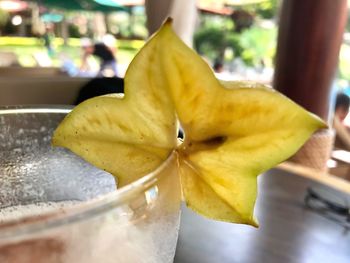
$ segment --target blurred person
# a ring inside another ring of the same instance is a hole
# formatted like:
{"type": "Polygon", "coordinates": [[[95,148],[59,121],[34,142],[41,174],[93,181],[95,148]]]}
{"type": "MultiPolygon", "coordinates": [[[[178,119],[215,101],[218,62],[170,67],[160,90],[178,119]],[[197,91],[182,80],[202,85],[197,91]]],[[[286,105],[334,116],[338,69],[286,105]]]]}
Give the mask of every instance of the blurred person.
{"type": "Polygon", "coordinates": [[[339,93],[336,97],[335,109],[334,113],[333,124],[333,128],[335,129],[336,135],[335,142],[335,146],[336,148],[340,148],[348,150],[350,150],[350,129],[349,127],[345,125],[344,121],[349,112],[350,102],[350,97],[343,93],[339,93]]]}
{"type": "Polygon", "coordinates": [[[82,70],[86,69],[87,65],[87,61],[88,57],[92,55],[96,57],[100,60],[100,68],[98,73],[97,76],[100,77],[104,76],[105,71],[108,70],[112,71],[112,73],[111,77],[116,76],[117,76],[117,62],[112,48],[111,48],[104,43],[102,42],[98,42],[94,43],[89,39],[85,38],[81,40],[81,44],[83,49],[83,53],[81,69],[82,70]]]}
{"type": "Polygon", "coordinates": [[[116,57],[117,51],[117,39],[111,34],[107,34],[102,37],[102,41],[112,52],[116,57]]]}
{"type": "Polygon", "coordinates": [[[45,25],[45,32],[43,36],[42,36],[44,43],[44,45],[47,50],[49,57],[52,58],[55,54],[55,52],[53,46],[53,41],[55,36],[54,33],[54,25],[51,23],[45,25]]]}
{"type": "Polygon", "coordinates": [[[220,61],[222,60],[215,60],[213,67],[214,72],[217,73],[222,73],[224,70],[224,66],[222,62],[220,61]]]}
{"type": "Polygon", "coordinates": [[[234,78],[231,73],[227,71],[226,72],[224,68],[224,64],[221,59],[216,59],[214,62],[213,67],[214,73],[217,79],[227,81],[234,80],[234,78]]]}
{"type": "Polygon", "coordinates": [[[344,121],[349,112],[350,102],[350,97],[343,93],[339,93],[336,97],[335,110],[335,117],[339,119],[342,123],[344,121]]]}

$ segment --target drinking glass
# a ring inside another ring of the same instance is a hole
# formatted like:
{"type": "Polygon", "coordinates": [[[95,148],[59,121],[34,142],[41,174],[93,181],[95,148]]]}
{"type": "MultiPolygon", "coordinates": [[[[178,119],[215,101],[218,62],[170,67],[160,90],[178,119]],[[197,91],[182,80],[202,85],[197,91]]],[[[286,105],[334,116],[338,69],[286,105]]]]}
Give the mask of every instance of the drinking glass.
{"type": "Polygon", "coordinates": [[[0,108],[0,263],[7,263],[104,263],[115,262],[140,263],[144,262],[157,263],[173,262],[179,227],[181,193],[176,165],[176,153],[174,152],[157,169],[125,187],[117,189],[114,177],[108,173],[94,167],[66,149],[51,146],[51,137],[54,130],[70,109],[65,107],[42,106],[38,107],[12,107],[0,108]]]}

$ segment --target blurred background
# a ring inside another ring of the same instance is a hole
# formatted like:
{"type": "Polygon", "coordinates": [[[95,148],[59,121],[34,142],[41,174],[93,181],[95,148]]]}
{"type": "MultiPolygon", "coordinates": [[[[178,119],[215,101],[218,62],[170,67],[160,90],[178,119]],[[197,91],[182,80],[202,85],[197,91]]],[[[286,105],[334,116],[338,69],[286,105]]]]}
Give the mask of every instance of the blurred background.
{"type": "MultiPolygon", "coordinates": [[[[117,39],[116,46],[118,50],[117,58],[121,77],[133,57],[142,46],[148,35],[146,10],[144,0],[98,0],[68,1],[42,0],[34,1],[0,0],[0,51],[1,57],[0,66],[45,67],[64,67],[65,62],[71,62],[78,66],[81,61],[81,38],[87,38],[99,40],[106,34],[112,35],[117,39]],[[51,39],[52,53],[47,52],[45,45],[45,38],[48,33],[51,39]]],[[[215,62],[223,64],[223,71],[228,74],[227,78],[243,79],[255,79],[270,82],[272,78],[276,46],[279,10],[282,0],[197,0],[196,5],[197,11],[193,41],[193,46],[213,67],[215,62]]],[[[348,88],[350,77],[350,21],[348,20],[339,57],[339,65],[336,78],[337,85],[342,88],[348,88]]]]}
{"type": "MultiPolygon", "coordinates": [[[[116,38],[118,66],[120,70],[120,76],[123,76],[128,65],[135,54],[141,48],[148,36],[147,18],[144,0],[100,0],[66,1],[43,0],[33,1],[1,0],[0,5],[0,38],[1,66],[44,67],[65,67],[69,61],[78,67],[81,60],[81,38],[89,38],[95,40],[100,40],[108,33],[116,38]],[[45,44],[48,33],[50,38],[52,49],[51,53],[46,51],[45,44]]],[[[193,46],[213,67],[215,63],[223,65],[222,71],[227,73],[227,78],[241,78],[260,79],[267,82],[271,81],[273,70],[273,58],[275,53],[279,6],[281,1],[276,0],[266,1],[226,1],[201,0],[196,2],[196,8],[195,29],[193,37],[193,46]]],[[[350,78],[350,72],[345,71],[346,63],[341,64],[339,79],[346,80],[350,78]]],[[[350,50],[345,40],[341,58],[350,57],[350,50]]],[[[97,67],[92,60],[92,72],[97,67]]],[[[186,3],[182,6],[186,10],[186,3]]]]}
{"type": "MultiPolygon", "coordinates": [[[[347,1],[341,1],[333,6],[331,1],[323,0],[314,5],[309,0],[302,4],[287,0],[166,0],[73,0],[69,1],[53,0],[24,1],[20,0],[0,0],[0,105],[37,104],[75,104],[89,97],[112,92],[123,92],[123,80],[126,70],[132,59],[148,38],[161,24],[168,15],[173,16],[175,30],[182,39],[202,56],[212,68],[218,78],[225,80],[251,80],[270,85],[277,89],[310,111],[318,115],[333,126],[337,93],[342,93],[350,97],[350,20],[347,15],[350,6],[347,1]]],[[[318,160],[303,162],[310,157],[295,158],[298,163],[325,171],[330,167],[342,178],[349,179],[350,154],[342,152],[337,155],[338,162],[329,162],[334,140],[331,130],[326,138],[318,138],[321,149],[311,150],[315,153],[321,151],[325,153],[323,157],[315,156],[318,160]],[[344,168],[336,168],[339,162],[344,163],[344,168]]],[[[347,107],[346,114],[341,120],[343,139],[338,140],[340,149],[350,151],[350,119],[347,107]]]]}

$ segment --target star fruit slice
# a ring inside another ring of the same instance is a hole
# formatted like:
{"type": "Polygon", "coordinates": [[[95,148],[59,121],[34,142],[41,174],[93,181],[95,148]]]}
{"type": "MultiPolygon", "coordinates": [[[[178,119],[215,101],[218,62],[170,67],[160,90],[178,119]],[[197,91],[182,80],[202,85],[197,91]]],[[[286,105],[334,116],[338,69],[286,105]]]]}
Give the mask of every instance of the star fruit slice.
{"type": "Polygon", "coordinates": [[[158,165],[175,147],[179,157],[179,170],[183,194],[188,207],[207,217],[224,221],[258,225],[253,213],[257,192],[257,176],[294,154],[316,129],[327,127],[322,121],[279,93],[262,85],[243,82],[219,82],[208,65],[176,36],[171,27],[171,20],[168,20],[143,48],[132,62],[125,76],[125,97],[121,100],[111,97],[100,97],[89,100],[76,107],[58,128],[54,136],[54,143],[70,149],[95,165],[110,172],[123,182],[129,182],[158,165]],[[176,116],[184,129],[185,141],[176,147],[176,116]],[[135,167],[133,156],[137,156],[141,168],[135,167]]]}

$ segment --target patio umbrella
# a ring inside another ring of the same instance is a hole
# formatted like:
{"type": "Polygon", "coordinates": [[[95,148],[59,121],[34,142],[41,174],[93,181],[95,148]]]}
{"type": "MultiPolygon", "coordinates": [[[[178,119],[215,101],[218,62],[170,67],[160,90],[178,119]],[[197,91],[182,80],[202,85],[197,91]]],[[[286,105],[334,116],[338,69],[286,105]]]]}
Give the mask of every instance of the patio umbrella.
{"type": "Polygon", "coordinates": [[[50,8],[54,8],[67,10],[74,11],[97,11],[104,12],[123,11],[127,11],[127,8],[124,7],[113,1],[89,0],[72,0],[68,1],[58,0],[38,0],[34,2],[36,2],[42,5],[50,8]],[[108,4],[110,5],[100,4],[104,2],[114,2],[114,5],[108,4]]]}

